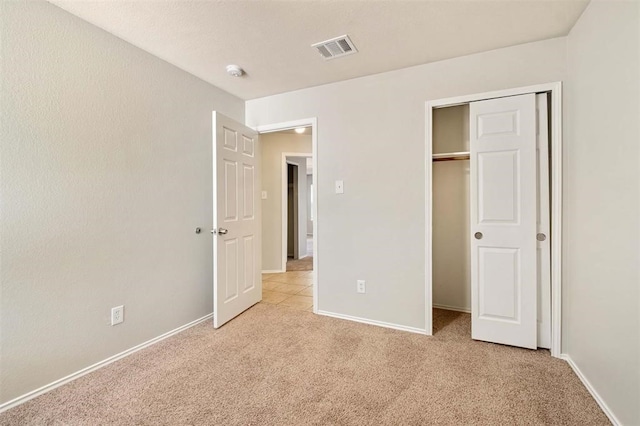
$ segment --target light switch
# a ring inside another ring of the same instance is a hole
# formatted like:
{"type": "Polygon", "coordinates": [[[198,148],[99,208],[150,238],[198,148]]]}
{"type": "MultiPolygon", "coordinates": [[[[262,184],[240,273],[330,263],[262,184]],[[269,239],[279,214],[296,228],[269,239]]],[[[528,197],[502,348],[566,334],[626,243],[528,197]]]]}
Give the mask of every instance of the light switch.
{"type": "Polygon", "coordinates": [[[267,191],[262,191],[261,196],[261,197],[263,200],[267,199],[267,191]]]}
{"type": "Polygon", "coordinates": [[[344,193],[344,184],[342,180],[336,180],[335,183],[335,192],[336,194],[340,194],[344,193]]]}

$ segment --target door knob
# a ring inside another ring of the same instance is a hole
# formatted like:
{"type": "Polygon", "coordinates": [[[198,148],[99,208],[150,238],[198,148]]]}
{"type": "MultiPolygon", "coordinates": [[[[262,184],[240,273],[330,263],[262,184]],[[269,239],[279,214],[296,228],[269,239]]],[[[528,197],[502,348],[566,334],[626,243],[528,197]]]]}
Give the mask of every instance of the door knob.
{"type": "Polygon", "coordinates": [[[226,235],[228,232],[228,230],[224,228],[219,228],[218,231],[217,231],[219,235],[226,235]]]}
{"type": "Polygon", "coordinates": [[[538,241],[542,241],[541,242],[546,240],[546,235],[542,233],[538,233],[536,237],[538,241]]]}
{"type": "Polygon", "coordinates": [[[483,238],[483,234],[480,232],[476,232],[474,235],[475,238],[479,240],[483,238]]]}

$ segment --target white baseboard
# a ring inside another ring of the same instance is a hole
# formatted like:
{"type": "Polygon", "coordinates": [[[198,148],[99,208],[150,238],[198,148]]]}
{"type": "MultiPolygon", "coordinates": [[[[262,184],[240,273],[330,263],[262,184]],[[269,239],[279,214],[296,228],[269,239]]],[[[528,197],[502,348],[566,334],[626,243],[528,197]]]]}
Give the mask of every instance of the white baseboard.
{"type": "Polygon", "coordinates": [[[352,321],[371,325],[394,329],[404,331],[420,334],[427,334],[425,329],[423,329],[407,326],[400,325],[379,321],[356,317],[348,315],[340,314],[321,310],[317,310],[317,314],[330,317],[352,321]]]}
{"type": "Polygon", "coordinates": [[[620,426],[621,423],[616,417],[586,377],[575,363],[568,354],[562,354],[558,357],[565,360],[568,363],[575,373],[580,379],[584,385],[614,426],[620,426]]]}
{"type": "Polygon", "coordinates": [[[287,271],[283,270],[262,270],[262,274],[271,273],[283,273],[287,271]]]}
{"type": "Polygon", "coordinates": [[[55,381],[0,405],[0,413],[30,400],[85,375],[136,352],[196,325],[213,317],[213,312],[203,317],[163,334],[131,348],[112,356],[108,358],[55,381]]]}
{"type": "Polygon", "coordinates": [[[432,307],[434,308],[452,311],[467,313],[471,313],[471,310],[467,308],[463,308],[445,305],[437,304],[433,304],[432,307]]]}

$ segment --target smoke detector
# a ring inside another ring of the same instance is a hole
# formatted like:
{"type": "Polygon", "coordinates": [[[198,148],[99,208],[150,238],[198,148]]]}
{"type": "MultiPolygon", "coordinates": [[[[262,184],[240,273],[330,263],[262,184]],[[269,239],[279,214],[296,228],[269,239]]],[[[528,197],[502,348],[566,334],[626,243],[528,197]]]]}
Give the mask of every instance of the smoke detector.
{"type": "Polygon", "coordinates": [[[240,67],[237,65],[228,65],[226,68],[227,73],[232,76],[235,77],[240,77],[244,74],[244,70],[240,67]]]}
{"type": "Polygon", "coordinates": [[[358,51],[348,35],[343,35],[332,39],[313,44],[312,47],[316,48],[322,57],[326,60],[332,59],[357,53],[358,51]]]}

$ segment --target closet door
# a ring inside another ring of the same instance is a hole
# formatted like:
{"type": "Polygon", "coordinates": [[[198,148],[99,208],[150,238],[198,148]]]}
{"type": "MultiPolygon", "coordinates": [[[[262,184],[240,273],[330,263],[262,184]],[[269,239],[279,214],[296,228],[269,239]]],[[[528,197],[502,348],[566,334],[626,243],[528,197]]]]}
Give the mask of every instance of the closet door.
{"type": "Polygon", "coordinates": [[[550,197],[549,174],[549,139],[547,94],[536,94],[537,108],[537,170],[538,174],[537,209],[537,286],[538,297],[537,302],[537,347],[551,349],[551,279],[550,236],[550,197]]]}
{"type": "Polygon", "coordinates": [[[472,324],[472,338],[492,342],[535,349],[537,345],[536,200],[536,94],[524,95],[470,103],[471,249],[472,324]]]}

